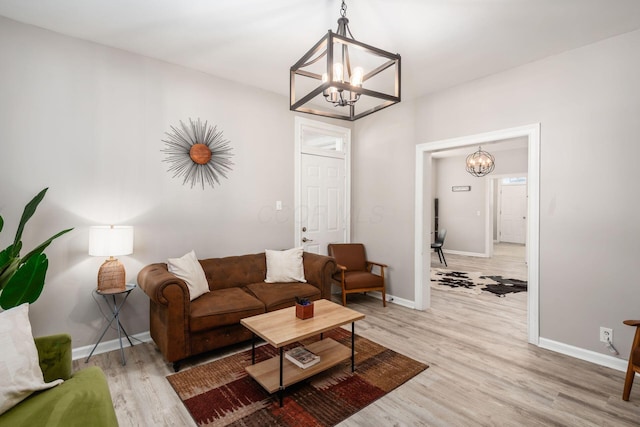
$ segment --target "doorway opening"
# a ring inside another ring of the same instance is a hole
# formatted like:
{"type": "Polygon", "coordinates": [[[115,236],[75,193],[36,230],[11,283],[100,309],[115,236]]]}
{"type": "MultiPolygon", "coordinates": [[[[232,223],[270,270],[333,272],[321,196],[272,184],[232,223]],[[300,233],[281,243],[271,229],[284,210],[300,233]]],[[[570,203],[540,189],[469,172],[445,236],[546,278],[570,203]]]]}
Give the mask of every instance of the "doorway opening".
{"type": "MultiPolygon", "coordinates": [[[[539,339],[539,208],[540,123],[531,125],[421,144],[416,146],[416,163],[415,228],[416,232],[415,247],[415,308],[421,310],[429,309],[431,303],[430,280],[430,269],[425,267],[430,265],[431,255],[429,232],[433,223],[431,205],[433,200],[431,187],[433,170],[432,154],[439,151],[475,146],[489,142],[507,140],[514,138],[525,137],[527,142],[528,197],[527,204],[526,250],[528,263],[527,279],[528,283],[527,306],[528,342],[538,345],[539,339]]],[[[485,231],[486,235],[492,232],[490,209],[487,205],[485,231]]],[[[485,240],[485,253],[491,253],[493,249],[493,238],[485,240]]]]}

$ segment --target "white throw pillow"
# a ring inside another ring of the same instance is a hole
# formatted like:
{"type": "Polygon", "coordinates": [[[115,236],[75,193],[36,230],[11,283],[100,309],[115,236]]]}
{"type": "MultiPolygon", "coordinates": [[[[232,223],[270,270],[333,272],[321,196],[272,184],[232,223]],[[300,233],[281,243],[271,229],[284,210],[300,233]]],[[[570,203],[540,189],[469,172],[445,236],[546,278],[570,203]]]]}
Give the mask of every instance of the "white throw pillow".
{"type": "Polygon", "coordinates": [[[47,389],[62,383],[62,379],[55,380],[49,383],[45,383],[39,363],[38,352],[33,337],[28,314],[29,305],[25,303],[17,307],[0,312],[0,379],[0,414],[4,413],[36,391],[47,389]]]}
{"type": "Polygon", "coordinates": [[[206,277],[201,265],[198,260],[194,251],[193,250],[180,258],[169,258],[167,263],[168,267],[168,271],[185,281],[188,287],[191,301],[208,292],[209,292],[208,281],[207,283],[206,277]]]}
{"type": "Polygon", "coordinates": [[[306,282],[304,274],[303,259],[303,248],[300,247],[282,251],[276,250],[265,250],[267,269],[265,282],[269,283],[288,282],[306,282]]]}

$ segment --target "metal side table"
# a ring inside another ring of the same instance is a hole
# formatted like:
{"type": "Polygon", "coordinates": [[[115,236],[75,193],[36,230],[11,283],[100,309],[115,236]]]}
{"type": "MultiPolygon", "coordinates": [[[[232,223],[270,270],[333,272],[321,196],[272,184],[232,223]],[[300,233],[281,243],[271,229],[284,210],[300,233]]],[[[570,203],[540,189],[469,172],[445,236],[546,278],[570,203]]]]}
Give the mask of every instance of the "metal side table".
{"type": "MultiPolygon", "coordinates": [[[[126,285],[125,290],[113,293],[101,293],[96,289],[93,291],[95,300],[95,296],[102,296],[112,312],[110,318],[105,315],[105,318],[108,322],[101,335],[91,352],[85,361],[87,363],[101,341],[115,320],[117,329],[122,361],[122,366],[126,365],[126,362],[123,348],[122,335],[123,333],[130,345],[133,346],[131,339],[121,323],[119,318],[120,313],[130,294],[138,285],[131,283],[126,285]],[[122,297],[120,302],[118,303],[116,296],[122,297]]],[[[95,303],[98,303],[97,298],[95,303]]]]}

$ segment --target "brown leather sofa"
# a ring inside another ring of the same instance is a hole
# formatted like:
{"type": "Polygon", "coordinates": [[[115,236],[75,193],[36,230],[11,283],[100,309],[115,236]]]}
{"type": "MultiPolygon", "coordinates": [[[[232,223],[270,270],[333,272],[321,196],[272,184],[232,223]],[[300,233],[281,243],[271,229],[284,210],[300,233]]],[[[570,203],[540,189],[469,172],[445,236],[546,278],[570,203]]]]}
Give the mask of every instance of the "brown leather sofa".
{"type": "Polygon", "coordinates": [[[266,258],[264,253],[199,260],[205,273],[210,291],[191,301],[186,283],[169,272],[165,263],[156,263],[144,267],[138,274],[138,284],[150,298],[150,334],[166,361],[173,363],[174,371],[178,371],[182,360],[188,357],[236,343],[251,339],[252,333],[239,323],[243,318],[295,305],[295,297],[308,298],[312,300],[331,299],[331,277],[336,269],[335,261],[330,257],[304,252],[303,257],[304,272],[307,283],[265,283],[266,271],[266,258]]]}

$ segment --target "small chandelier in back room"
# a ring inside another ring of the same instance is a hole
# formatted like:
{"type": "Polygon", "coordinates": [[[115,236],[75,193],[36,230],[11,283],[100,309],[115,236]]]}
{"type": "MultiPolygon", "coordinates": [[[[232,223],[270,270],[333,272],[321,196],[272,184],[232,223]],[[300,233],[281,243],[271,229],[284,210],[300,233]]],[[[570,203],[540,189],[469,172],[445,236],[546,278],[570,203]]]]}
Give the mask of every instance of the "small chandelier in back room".
{"type": "Polygon", "coordinates": [[[493,156],[489,153],[483,150],[479,147],[478,151],[472,153],[467,156],[466,161],[466,170],[471,174],[477,177],[481,177],[486,175],[490,173],[494,170],[495,166],[495,160],[493,156]]]}
{"type": "Polygon", "coordinates": [[[401,60],[400,55],[390,53],[355,40],[349,27],[349,21],[346,17],[346,5],[343,0],[337,30],[335,34],[331,30],[319,41],[294,65],[290,69],[290,110],[328,117],[352,121],[394,104],[400,102],[400,72],[401,60]]]}

